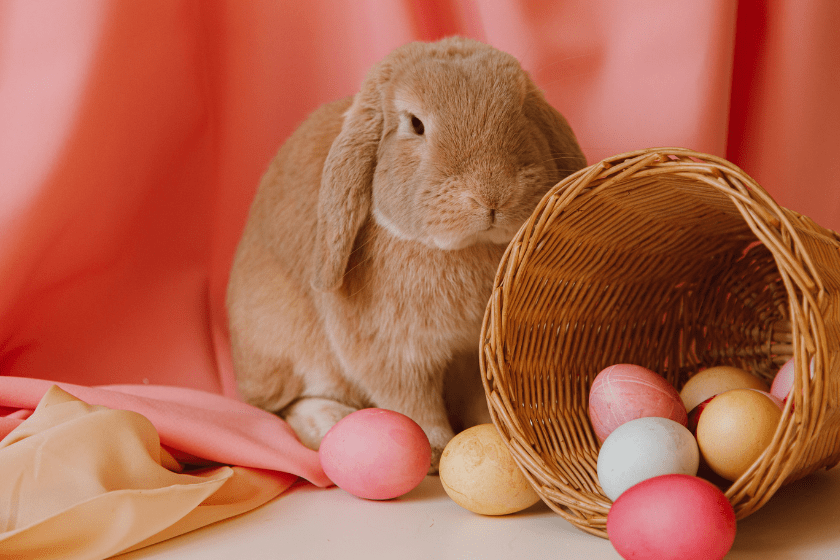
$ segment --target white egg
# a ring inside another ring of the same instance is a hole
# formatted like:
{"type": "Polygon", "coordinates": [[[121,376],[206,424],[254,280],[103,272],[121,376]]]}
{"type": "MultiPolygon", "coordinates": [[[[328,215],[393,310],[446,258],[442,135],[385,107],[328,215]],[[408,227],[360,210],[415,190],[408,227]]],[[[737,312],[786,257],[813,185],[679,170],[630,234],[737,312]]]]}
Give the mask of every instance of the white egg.
{"type": "Polygon", "coordinates": [[[598,456],[597,471],[600,484],[606,496],[614,501],[626,490],[638,483],[653,477],[668,474],[685,474],[693,476],[697,474],[700,456],[696,440],[687,428],[670,419],[658,417],[646,417],[627,422],[614,430],[603,443],[598,456]]]}

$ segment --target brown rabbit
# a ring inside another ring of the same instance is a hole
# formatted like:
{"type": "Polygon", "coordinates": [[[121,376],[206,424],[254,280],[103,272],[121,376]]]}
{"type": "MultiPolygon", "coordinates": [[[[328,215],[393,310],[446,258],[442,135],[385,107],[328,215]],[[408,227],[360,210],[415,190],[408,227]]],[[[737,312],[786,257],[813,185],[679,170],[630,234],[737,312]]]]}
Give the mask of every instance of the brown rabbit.
{"type": "Polygon", "coordinates": [[[453,435],[444,400],[444,381],[451,364],[469,355],[478,398],[485,399],[477,372],[477,352],[481,322],[500,258],[509,242],[549,188],[587,163],[567,122],[547,101],[514,57],[474,40],[450,38],[433,43],[410,43],[395,50],[371,70],[357,95],[318,108],[283,145],[261,182],[233,263],[227,296],[234,363],[241,396],[249,402],[284,416],[306,446],[317,449],[323,436],[335,422],[356,409],[375,406],[405,413],[423,428],[433,447],[433,472],[444,447],[453,435]]]}

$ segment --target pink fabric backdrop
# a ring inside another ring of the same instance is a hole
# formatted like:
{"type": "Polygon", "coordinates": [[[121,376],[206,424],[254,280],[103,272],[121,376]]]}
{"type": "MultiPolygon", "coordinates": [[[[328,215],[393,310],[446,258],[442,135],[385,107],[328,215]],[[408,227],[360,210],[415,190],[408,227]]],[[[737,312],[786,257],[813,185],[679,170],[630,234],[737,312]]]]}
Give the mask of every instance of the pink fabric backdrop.
{"type": "Polygon", "coordinates": [[[840,230],[840,3],[835,0],[775,0],[770,2],[626,0],[308,0],[74,0],[0,0],[0,375],[61,381],[84,385],[127,384],[177,385],[231,396],[235,394],[225,331],[224,294],[230,260],[260,175],[284,138],[319,104],[355,92],[367,68],[401,43],[459,33],[484,40],[517,56],[576,131],[590,163],[618,153],[652,146],[677,145],[725,156],[756,178],[783,205],[809,216],[825,227],[840,230]]]}

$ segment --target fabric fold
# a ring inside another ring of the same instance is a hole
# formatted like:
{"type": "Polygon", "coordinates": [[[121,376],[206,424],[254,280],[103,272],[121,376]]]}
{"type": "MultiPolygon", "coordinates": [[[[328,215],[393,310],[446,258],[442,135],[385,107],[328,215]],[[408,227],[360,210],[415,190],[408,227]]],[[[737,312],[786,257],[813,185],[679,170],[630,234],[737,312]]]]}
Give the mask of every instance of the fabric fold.
{"type": "MultiPolygon", "coordinates": [[[[65,383],[56,383],[60,388],[86,403],[137,412],[149,419],[159,434],[161,443],[166,447],[209,462],[256,468],[288,473],[302,477],[316,485],[324,487],[332,484],[321,468],[317,452],[307,448],[298,440],[290,426],[277,416],[237,400],[199,390],[166,386],[138,386],[124,385],[105,387],[89,387],[65,383]]],[[[0,406],[15,409],[35,409],[42,397],[54,383],[50,381],[4,376],[0,385],[0,406]]],[[[5,423],[6,428],[13,428],[17,423],[14,419],[5,423]]],[[[0,436],[4,426],[0,422],[0,436]]]]}
{"type": "Polygon", "coordinates": [[[148,545],[255,508],[283,492],[297,479],[295,475],[238,467],[221,466],[192,473],[180,473],[181,467],[162,446],[154,425],[140,413],[84,403],[53,384],[46,392],[32,415],[0,441],[0,547],[4,557],[82,559],[105,558],[124,551],[148,545]]]}

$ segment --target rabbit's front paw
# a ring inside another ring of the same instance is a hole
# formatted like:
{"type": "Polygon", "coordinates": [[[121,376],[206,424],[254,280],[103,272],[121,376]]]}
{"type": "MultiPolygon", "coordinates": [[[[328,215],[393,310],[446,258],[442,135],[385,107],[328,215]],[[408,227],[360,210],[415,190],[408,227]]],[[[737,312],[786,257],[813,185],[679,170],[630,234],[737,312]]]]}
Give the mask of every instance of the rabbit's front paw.
{"type": "Polygon", "coordinates": [[[321,441],[328,431],[339,421],[357,409],[330,399],[308,397],[300,399],[283,410],[282,416],[295,432],[302,443],[311,449],[318,450],[321,441]]]}

